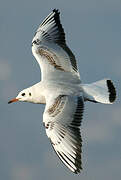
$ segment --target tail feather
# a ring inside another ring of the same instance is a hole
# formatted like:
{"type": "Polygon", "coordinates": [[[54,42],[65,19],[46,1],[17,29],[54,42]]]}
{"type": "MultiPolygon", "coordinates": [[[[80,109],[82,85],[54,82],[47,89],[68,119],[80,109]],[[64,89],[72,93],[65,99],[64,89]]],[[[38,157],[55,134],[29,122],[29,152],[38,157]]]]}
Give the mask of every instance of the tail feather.
{"type": "Polygon", "coordinates": [[[112,80],[107,80],[108,91],[109,93],[109,98],[110,102],[114,103],[113,102],[115,101],[116,97],[116,91],[114,86],[112,82],[110,81],[112,80]]]}
{"type": "Polygon", "coordinates": [[[116,91],[114,86],[111,80],[107,79],[102,79],[104,80],[97,81],[93,83],[89,84],[84,84],[82,85],[84,92],[84,97],[85,101],[100,102],[100,103],[111,104],[115,101],[116,97],[116,91]]]}

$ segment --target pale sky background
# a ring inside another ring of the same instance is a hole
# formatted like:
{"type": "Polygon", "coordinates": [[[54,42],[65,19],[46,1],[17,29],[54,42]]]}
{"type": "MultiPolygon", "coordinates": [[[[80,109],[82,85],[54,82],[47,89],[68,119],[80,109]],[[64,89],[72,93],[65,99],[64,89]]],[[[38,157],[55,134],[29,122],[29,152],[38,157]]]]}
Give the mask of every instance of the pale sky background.
{"type": "Polygon", "coordinates": [[[120,100],[121,84],[121,0],[115,0],[49,0],[1,0],[0,3],[0,180],[40,180],[44,179],[55,180],[81,180],[115,180],[121,180],[121,104],[120,100]],[[65,30],[67,43],[75,55],[78,62],[80,72],[83,83],[88,83],[108,77],[112,79],[117,89],[118,95],[116,103],[112,105],[86,103],[83,121],[81,129],[83,141],[83,152],[82,156],[83,164],[83,172],[79,175],[74,175],[62,164],[53,151],[45,132],[42,122],[42,113],[45,106],[26,103],[17,103],[9,105],[7,103],[11,98],[16,97],[19,91],[36,83],[40,80],[40,71],[37,63],[32,55],[31,48],[31,41],[36,29],[41,22],[54,8],[58,8],[61,13],[61,21],[65,30]]]}

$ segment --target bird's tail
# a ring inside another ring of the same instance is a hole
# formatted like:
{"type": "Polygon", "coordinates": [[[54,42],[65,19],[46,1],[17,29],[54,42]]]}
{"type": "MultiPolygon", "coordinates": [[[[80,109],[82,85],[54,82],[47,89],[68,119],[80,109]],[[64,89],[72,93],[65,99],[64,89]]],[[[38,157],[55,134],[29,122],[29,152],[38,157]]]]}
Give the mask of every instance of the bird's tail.
{"type": "Polygon", "coordinates": [[[115,101],[116,97],[116,91],[114,86],[111,80],[107,79],[102,79],[104,80],[97,81],[93,83],[89,84],[83,84],[82,86],[84,93],[84,99],[85,101],[98,102],[106,104],[111,104],[115,101]]]}

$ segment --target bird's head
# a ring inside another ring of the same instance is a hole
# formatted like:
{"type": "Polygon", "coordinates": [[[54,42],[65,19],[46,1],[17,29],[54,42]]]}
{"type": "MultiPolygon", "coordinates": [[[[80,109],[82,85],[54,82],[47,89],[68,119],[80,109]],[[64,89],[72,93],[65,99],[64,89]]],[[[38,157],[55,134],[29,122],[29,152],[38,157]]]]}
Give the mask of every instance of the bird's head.
{"type": "Polygon", "coordinates": [[[8,104],[19,101],[30,102],[32,101],[32,94],[31,89],[28,88],[23,90],[17,95],[17,97],[9,101],[8,104]]]}

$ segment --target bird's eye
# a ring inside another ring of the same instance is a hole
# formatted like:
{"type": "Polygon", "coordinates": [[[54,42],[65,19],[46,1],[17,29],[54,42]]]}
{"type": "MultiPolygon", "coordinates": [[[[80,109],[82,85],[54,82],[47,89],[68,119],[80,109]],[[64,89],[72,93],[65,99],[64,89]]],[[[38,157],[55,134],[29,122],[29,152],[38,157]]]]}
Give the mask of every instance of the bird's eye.
{"type": "Polygon", "coordinates": [[[25,93],[20,94],[23,96],[25,96],[25,93]]]}
{"type": "Polygon", "coordinates": [[[31,96],[31,93],[29,93],[29,96],[31,96]]]}

